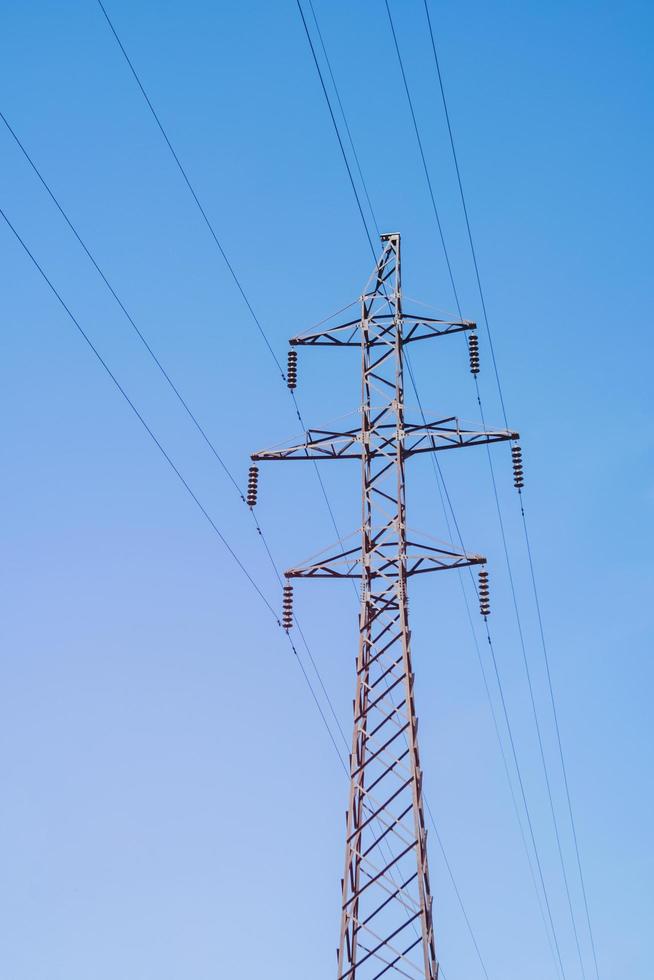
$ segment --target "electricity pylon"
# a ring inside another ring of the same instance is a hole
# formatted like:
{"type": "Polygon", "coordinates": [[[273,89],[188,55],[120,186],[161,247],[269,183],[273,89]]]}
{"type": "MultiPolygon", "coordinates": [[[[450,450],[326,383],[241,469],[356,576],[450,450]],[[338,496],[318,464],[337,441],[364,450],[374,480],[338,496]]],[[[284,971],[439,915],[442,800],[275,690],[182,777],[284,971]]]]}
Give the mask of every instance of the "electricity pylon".
{"type": "MultiPolygon", "coordinates": [[[[361,318],[335,327],[291,338],[291,346],[360,347],[362,359],[361,427],[345,431],[309,430],[302,444],[252,454],[252,461],[360,459],[362,487],[361,546],[332,553],[286,571],[286,578],[360,578],[361,598],[354,716],[337,980],[376,980],[384,975],[438,980],[427,849],[410,638],[407,586],[410,576],[445,569],[485,564],[486,558],[420,540],[406,528],[405,463],[416,454],[517,439],[519,434],[507,430],[481,431],[465,428],[453,417],[429,423],[406,420],[403,373],[404,347],[409,343],[475,329],[470,321],[445,321],[404,312],[402,307],[399,233],[382,235],[382,255],[361,299],[361,318]]],[[[284,627],[292,627],[291,586],[285,585],[284,627]]],[[[297,353],[289,353],[289,385],[295,388],[297,353]]],[[[471,370],[478,369],[476,335],[471,335],[471,370]]],[[[480,589],[483,615],[489,614],[485,576],[480,589]]],[[[258,469],[253,466],[254,502],[258,469]]]]}

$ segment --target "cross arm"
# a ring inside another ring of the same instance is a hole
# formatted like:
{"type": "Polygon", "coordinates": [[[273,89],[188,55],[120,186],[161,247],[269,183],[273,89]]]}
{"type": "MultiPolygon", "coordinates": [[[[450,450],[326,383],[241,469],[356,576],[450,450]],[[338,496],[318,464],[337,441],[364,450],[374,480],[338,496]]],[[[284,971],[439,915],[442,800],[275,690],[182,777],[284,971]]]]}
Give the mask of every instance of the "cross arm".
{"type": "MultiPolygon", "coordinates": [[[[427,423],[405,424],[403,435],[404,444],[403,457],[408,458],[417,454],[519,439],[519,434],[511,430],[481,430],[462,426],[459,418],[449,417],[438,421],[427,423]]],[[[308,429],[305,442],[287,447],[274,448],[253,453],[251,459],[256,462],[270,460],[320,460],[361,459],[361,432],[358,427],[340,432],[330,430],[308,429]]],[[[392,423],[376,423],[367,435],[375,438],[369,453],[370,458],[388,455],[394,448],[396,436],[396,426],[392,423]]]]}
{"type": "MultiPolygon", "coordinates": [[[[450,546],[439,546],[407,540],[406,544],[405,565],[407,577],[442,570],[485,564],[486,558],[480,555],[463,553],[450,546]]],[[[313,559],[285,571],[285,577],[290,578],[331,579],[356,579],[362,577],[363,561],[360,547],[353,548],[313,559]]],[[[397,544],[393,542],[383,542],[371,551],[368,557],[370,568],[366,576],[371,579],[382,578],[391,578],[399,576],[399,562],[397,544]]]]}
{"type": "MultiPolygon", "coordinates": [[[[407,344],[412,342],[464,331],[474,331],[477,325],[471,321],[451,321],[411,314],[402,313],[403,328],[402,343],[407,344]]],[[[315,346],[360,347],[361,343],[360,331],[361,319],[356,319],[334,327],[298,335],[290,339],[290,346],[315,346]]],[[[368,323],[383,328],[384,324],[394,320],[394,314],[377,314],[369,318],[368,323]]],[[[379,346],[385,342],[383,338],[384,332],[382,328],[379,338],[372,336],[368,346],[379,346]]]]}

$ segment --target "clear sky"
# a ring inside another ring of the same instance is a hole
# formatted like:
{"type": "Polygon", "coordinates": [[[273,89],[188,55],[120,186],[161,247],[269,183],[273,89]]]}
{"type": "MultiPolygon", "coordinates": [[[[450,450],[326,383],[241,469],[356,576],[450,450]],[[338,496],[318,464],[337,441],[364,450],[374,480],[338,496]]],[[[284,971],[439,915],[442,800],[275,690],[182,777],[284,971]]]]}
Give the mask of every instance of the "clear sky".
{"type": "MultiPolygon", "coordinates": [[[[0,225],[1,390],[3,427],[0,742],[2,869],[0,975],[12,980],[213,980],[229,976],[324,980],[334,977],[347,781],[297,663],[265,607],[117,392],[3,221],[0,225]]],[[[525,501],[602,980],[650,978],[653,892],[651,469],[652,11],[650,3],[470,2],[431,5],[510,424],[522,433],[526,475],[525,501]]],[[[94,0],[24,1],[0,9],[0,106],[117,292],[240,482],[252,452],[298,432],[289,396],[94,0]]],[[[108,9],[280,360],[288,337],[356,298],[370,273],[371,258],[294,0],[241,3],[109,0],[108,9]]],[[[457,576],[419,581],[411,600],[425,790],[490,980],[545,980],[557,975],[526,859],[457,576]]],[[[0,122],[1,205],[272,605],[281,605],[280,592],[247,511],[0,122]]],[[[402,232],[405,292],[439,309],[452,310],[453,300],[382,0],[314,0],[381,230],[402,232]]],[[[444,454],[443,471],[466,544],[490,558],[493,636],[567,978],[581,980],[550,817],[485,452],[444,454]]],[[[482,319],[421,0],[393,0],[392,7],[465,316],[482,319]]],[[[508,451],[495,453],[498,487],[587,978],[594,977],[508,451]]],[[[356,603],[348,587],[299,583],[295,608],[342,727],[349,733],[357,636],[356,603]]],[[[334,530],[311,468],[262,468],[259,516],[279,565],[286,568],[334,541],[334,530]]],[[[479,418],[464,348],[454,337],[422,346],[413,361],[427,414],[479,418]]],[[[300,355],[298,399],[306,420],[317,425],[358,408],[358,357],[307,350],[300,355]]],[[[438,949],[446,980],[484,977],[434,834],[430,841],[438,949]]],[[[420,460],[408,474],[409,523],[441,538],[448,536],[430,465],[420,460]]],[[[358,467],[344,464],[323,471],[338,526],[348,534],[359,524],[358,467]]],[[[480,383],[489,425],[503,422],[482,329],[480,383]]],[[[472,609],[484,665],[493,680],[478,613],[472,609]]],[[[335,730],[306,650],[301,659],[335,730]]]]}

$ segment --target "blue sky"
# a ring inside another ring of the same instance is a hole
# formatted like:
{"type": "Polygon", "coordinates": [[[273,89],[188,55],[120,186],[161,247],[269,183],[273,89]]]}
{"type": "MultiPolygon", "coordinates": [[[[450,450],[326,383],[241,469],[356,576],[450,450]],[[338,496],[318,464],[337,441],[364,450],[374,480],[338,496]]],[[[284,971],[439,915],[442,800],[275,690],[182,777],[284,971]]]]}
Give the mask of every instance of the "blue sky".
{"type": "MultiPolygon", "coordinates": [[[[342,769],[297,664],[257,596],[136,421],[4,223],[0,226],[1,392],[4,437],[1,698],[2,975],[17,980],[168,980],[260,975],[272,980],[334,977],[346,786],[342,769]]],[[[525,499],[602,980],[649,977],[652,914],[651,521],[650,323],[652,14],[650,4],[500,2],[431,4],[510,424],[522,433],[527,485],[525,499]]],[[[0,11],[0,106],[116,290],[240,481],[252,452],[298,432],[292,403],[94,1],[54,4],[25,1],[0,11]]],[[[111,2],[108,9],[279,358],[290,336],[356,298],[372,263],[295,3],[111,2]]],[[[411,608],[425,788],[490,980],[556,976],[515,816],[458,580],[442,576],[416,585],[411,608]]],[[[2,206],[271,603],[280,604],[279,590],[249,516],[1,123],[2,206]]],[[[380,227],[402,232],[405,291],[436,308],[450,311],[453,301],[382,1],[315,3],[380,227]]],[[[568,980],[581,977],[557,857],[485,454],[448,454],[441,464],[467,546],[490,558],[493,636],[568,980]]],[[[420,1],[391,3],[464,312],[482,319],[420,1]]],[[[588,977],[593,976],[510,461],[500,447],[495,456],[499,493],[588,977]]],[[[346,733],[351,721],[357,622],[351,589],[308,583],[296,589],[296,605],[315,661],[346,733]]],[[[262,470],[259,515],[279,565],[285,568],[335,540],[314,473],[274,466],[262,470]]],[[[358,407],[357,354],[307,351],[300,354],[298,398],[306,421],[319,425],[358,407]]],[[[427,414],[479,418],[464,349],[454,337],[422,347],[413,361],[427,414]]],[[[484,976],[435,839],[430,842],[439,954],[446,980],[484,976]]],[[[430,466],[424,459],[410,468],[409,523],[444,539],[447,533],[430,466]]],[[[339,528],[349,534],[359,522],[358,468],[345,465],[323,472],[339,528]]],[[[503,421],[482,330],[480,383],[488,423],[503,421]]]]}

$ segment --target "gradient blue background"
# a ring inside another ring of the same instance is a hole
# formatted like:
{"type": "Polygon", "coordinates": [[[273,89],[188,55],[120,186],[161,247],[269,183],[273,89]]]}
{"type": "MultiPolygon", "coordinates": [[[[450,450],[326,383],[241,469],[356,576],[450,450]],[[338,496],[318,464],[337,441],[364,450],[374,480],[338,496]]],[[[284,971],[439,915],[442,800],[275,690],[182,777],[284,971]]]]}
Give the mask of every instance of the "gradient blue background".
{"type": "MultiPolygon", "coordinates": [[[[283,636],[119,397],[4,224],[0,229],[2,479],[1,838],[0,974],[8,980],[211,980],[224,977],[333,978],[347,785],[342,770],[283,636]]],[[[602,978],[651,977],[652,893],[652,599],[651,337],[652,11],[650,3],[472,2],[432,6],[510,421],[522,433],[533,544],[602,978]]],[[[252,451],[298,431],[290,400],[168,153],[95,2],[4,2],[0,16],[0,107],[28,147],[132,314],[241,479],[252,451]]],[[[112,2],[109,9],[280,358],[287,338],[357,296],[372,265],[295,3],[112,2]]],[[[425,786],[491,980],[555,977],[455,575],[417,582],[412,613],[425,786]]],[[[166,387],[9,136],[0,126],[1,203],[273,603],[279,592],[247,513],[166,387]]],[[[439,308],[451,309],[452,301],[382,2],[315,2],[382,229],[402,231],[405,291],[439,308]]],[[[446,454],[442,465],[467,544],[491,559],[494,636],[569,980],[578,977],[484,453],[446,454]]],[[[481,317],[420,1],[392,4],[466,316],[481,317]]],[[[310,467],[263,469],[259,515],[283,567],[332,542],[335,535],[310,467]]],[[[357,608],[349,587],[307,584],[296,589],[298,614],[345,729],[350,726],[357,608]]],[[[496,452],[498,479],[576,907],[581,908],[508,453],[496,452]]],[[[432,414],[478,418],[463,346],[453,337],[414,352],[422,399],[432,414]]],[[[300,356],[300,404],[315,425],[355,408],[358,401],[357,354],[309,351],[300,356]]],[[[447,980],[483,976],[434,839],[431,854],[439,954],[447,980]]],[[[429,463],[411,466],[409,523],[446,538],[429,463]]],[[[349,533],[359,522],[358,468],[344,465],[323,470],[340,527],[349,533]]],[[[483,333],[481,385],[489,423],[502,423],[483,333]]],[[[588,977],[593,970],[580,914],[588,977]]]]}

